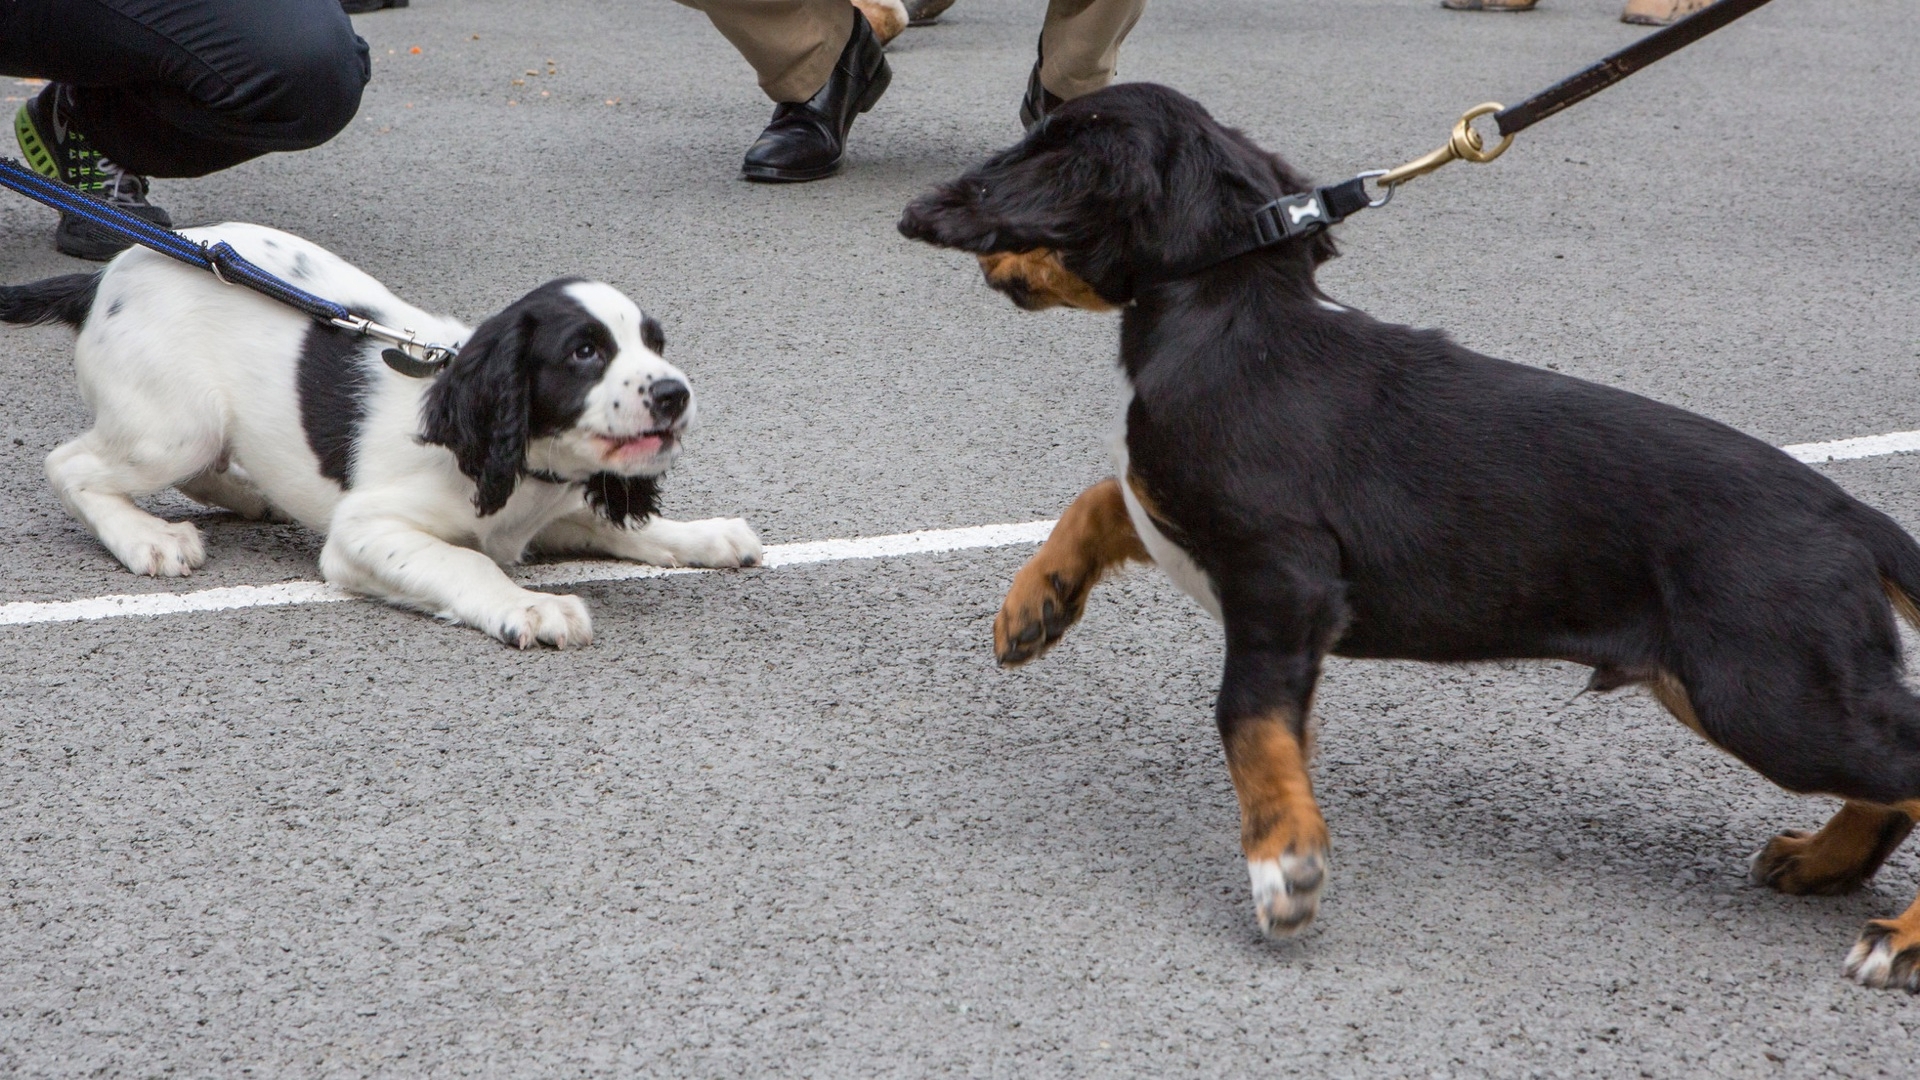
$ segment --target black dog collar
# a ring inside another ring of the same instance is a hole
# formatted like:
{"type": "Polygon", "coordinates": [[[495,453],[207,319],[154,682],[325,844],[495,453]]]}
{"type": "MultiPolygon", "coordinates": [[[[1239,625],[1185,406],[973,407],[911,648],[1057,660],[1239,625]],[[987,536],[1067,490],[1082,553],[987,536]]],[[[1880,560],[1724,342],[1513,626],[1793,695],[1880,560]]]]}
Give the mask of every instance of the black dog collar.
{"type": "Polygon", "coordinates": [[[1219,264],[1254,251],[1313,235],[1365,208],[1382,206],[1391,199],[1392,188],[1379,200],[1371,199],[1366,190],[1366,181],[1384,173],[1378,171],[1363,173],[1344,182],[1273,200],[1253,211],[1251,225],[1241,239],[1199,259],[1152,276],[1152,280],[1173,280],[1194,275],[1219,264]]]}

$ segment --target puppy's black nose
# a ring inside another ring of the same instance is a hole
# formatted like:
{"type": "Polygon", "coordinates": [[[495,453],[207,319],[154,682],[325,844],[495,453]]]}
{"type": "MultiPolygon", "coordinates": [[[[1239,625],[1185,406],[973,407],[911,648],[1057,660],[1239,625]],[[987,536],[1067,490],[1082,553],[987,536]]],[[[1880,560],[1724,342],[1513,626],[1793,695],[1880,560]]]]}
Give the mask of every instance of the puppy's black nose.
{"type": "Polygon", "coordinates": [[[691,397],[691,392],[687,385],[675,379],[663,379],[653,384],[648,391],[652,400],[652,411],[657,419],[663,422],[671,422],[684,414],[691,397]]]}

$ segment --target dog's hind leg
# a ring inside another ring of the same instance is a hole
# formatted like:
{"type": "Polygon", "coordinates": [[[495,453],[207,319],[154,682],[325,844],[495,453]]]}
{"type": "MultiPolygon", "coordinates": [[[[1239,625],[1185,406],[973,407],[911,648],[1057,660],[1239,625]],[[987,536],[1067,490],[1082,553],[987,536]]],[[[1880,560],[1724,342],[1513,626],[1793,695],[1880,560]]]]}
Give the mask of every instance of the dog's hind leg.
{"type": "Polygon", "coordinates": [[[236,467],[223,467],[217,464],[176,485],[180,492],[196,502],[226,510],[249,520],[287,522],[293,520],[272,505],[253,483],[236,467]]]}
{"type": "MultiPolygon", "coordinates": [[[[1848,666],[1803,652],[1800,656],[1745,657],[1746,663],[1700,664],[1699,687],[1665,675],[1651,683],[1657,696],[1686,723],[1790,791],[1838,794],[1848,801],[1818,833],[1787,832],[1773,838],[1751,861],[1752,880],[1786,893],[1847,893],[1869,879],[1920,819],[1920,707],[1893,670],[1872,671],[1895,658],[1891,643],[1867,641],[1867,647],[1832,650],[1861,662],[1848,666]],[[1839,678],[1819,679],[1820,673],[1835,673],[1839,678]]],[[[1870,921],[1846,960],[1846,975],[1866,986],[1920,991],[1920,905],[1920,900],[1895,919],[1870,921]]]]}
{"type": "Polygon", "coordinates": [[[169,523],[137,507],[132,498],[161,491],[201,472],[219,455],[219,440],[185,434],[172,438],[135,437],[126,439],[108,438],[99,427],[55,449],[46,460],[46,473],[61,501],[74,516],[88,526],[116,558],[134,573],[158,576],[185,576],[205,562],[205,552],[198,530],[190,523],[169,523]]]}
{"type": "MultiPolygon", "coordinates": [[[[1845,960],[1845,972],[1848,977],[1868,987],[1904,989],[1912,993],[1920,993],[1920,897],[1906,911],[1892,919],[1870,921],[1845,960]]],[[[1920,817],[1920,801],[1906,805],[1905,810],[1910,817],[1920,817]]]]}
{"type": "Polygon", "coordinates": [[[1083,613],[1086,599],[1095,583],[1112,568],[1128,561],[1148,561],[1150,557],[1130,521],[1119,482],[1110,478],[1084,491],[1064,512],[1041,548],[1015,575],[994,625],[995,651],[1001,665],[1017,667],[1049,649],[1083,613]]]}
{"type": "Polygon", "coordinates": [[[1815,834],[1791,829],[1776,836],[1752,858],[1751,875],[1753,882],[1792,895],[1837,895],[1852,892],[1870,879],[1912,830],[1915,818],[1900,809],[1849,801],[1815,834]]]}

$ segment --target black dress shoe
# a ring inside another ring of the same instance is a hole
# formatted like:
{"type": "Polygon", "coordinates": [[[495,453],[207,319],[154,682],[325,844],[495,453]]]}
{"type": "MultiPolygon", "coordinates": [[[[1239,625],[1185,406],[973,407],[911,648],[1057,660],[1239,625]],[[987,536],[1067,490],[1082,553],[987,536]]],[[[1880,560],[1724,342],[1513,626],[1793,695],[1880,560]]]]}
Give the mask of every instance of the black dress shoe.
{"type": "Polygon", "coordinates": [[[1037,58],[1031,73],[1026,95],[1021,104],[1020,117],[1023,127],[1030,132],[1046,115],[1064,104],[1064,100],[1046,89],[1041,81],[1041,59],[1037,58]]]}
{"type": "Polygon", "coordinates": [[[777,104],[772,121],[745,155],[742,174],[748,180],[767,182],[811,181],[835,174],[844,162],[846,134],[856,116],[871,109],[887,88],[892,74],[880,46],[866,19],[855,10],[853,32],[825,86],[807,102],[777,104]]]}

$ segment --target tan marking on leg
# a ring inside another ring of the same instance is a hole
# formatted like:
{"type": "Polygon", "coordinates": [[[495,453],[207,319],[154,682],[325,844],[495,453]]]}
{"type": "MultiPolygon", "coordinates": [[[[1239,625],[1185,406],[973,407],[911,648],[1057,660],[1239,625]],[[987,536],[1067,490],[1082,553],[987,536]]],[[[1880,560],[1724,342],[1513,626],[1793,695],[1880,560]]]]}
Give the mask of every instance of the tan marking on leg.
{"type": "Polygon", "coordinates": [[[1283,853],[1302,854],[1327,847],[1328,832],[1313,795],[1307,764],[1308,749],[1284,718],[1276,718],[1242,723],[1226,741],[1228,766],[1242,810],[1242,844],[1248,858],[1272,859],[1283,853]]]}
{"type": "Polygon", "coordinates": [[[1241,808],[1242,844],[1252,881],[1257,917],[1264,932],[1288,936],[1304,928],[1314,917],[1325,876],[1329,839],[1327,827],[1315,800],[1307,765],[1308,749],[1291,716],[1277,715],[1235,723],[1224,738],[1228,767],[1241,808]]]}
{"type": "Polygon", "coordinates": [[[1095,583],[1112,568],[1128,561],[1150,561],[1133,527],[1117,481],[1110,478],[1084,491],[1065,511],[1041,548],[1015,575],[994,625],[995,651],[1002,665],[1013,666],[1029,661],[1053,645],[1083,613],[1085,601],[1095,583]]]}
{"type": "Polygon", "coordinates": [[[1675,718],[1711,743],[1712,739],[1704,730],[1693,708],[1685,686],[1671,673],[1663,670],[1646,684],[1653,695],[1675,718]]]}
{"type": "Polygon", "coordinates": [[[1852,892],[1871,877],[1913,828],[1915,817],[1906,810],[1849,801],[1815,834],[1792,829],[1777,836],[1752,858],[1751,880],[1784,893],[1796,895],[1835,895],[1852,892]]]}
{"type": "Polygon", "coordinates": [[[979,255],[978,259],[987,282],[995,288],[1008,293],[1015,303],[1027,310],[1037,310],[1062,305],[1097,311],[1117,310],[1117,306],[1101,298],[1091,285],[1064,267],[1056,251],[1042,248],[1024,252],[1002,252],[979,255]]]}

